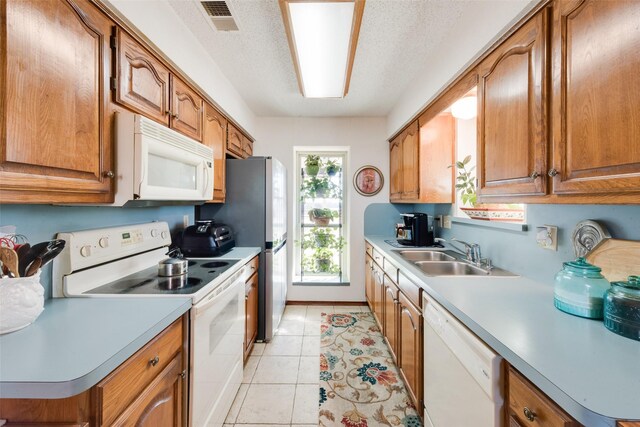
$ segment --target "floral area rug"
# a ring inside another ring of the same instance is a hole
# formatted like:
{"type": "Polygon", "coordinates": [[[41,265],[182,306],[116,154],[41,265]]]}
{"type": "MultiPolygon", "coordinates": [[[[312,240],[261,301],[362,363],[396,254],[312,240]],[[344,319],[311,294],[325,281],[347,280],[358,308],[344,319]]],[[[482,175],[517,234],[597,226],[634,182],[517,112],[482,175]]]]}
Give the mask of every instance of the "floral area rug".
{"type": "Polygon", "coordinates": [[[375,426],[400,426],[413,427],[422,426],[421,421],[407,393],[401,377],[372,314],[368,313],[322,314],[321,323],[319,425],[356,427],[375,426]]]}

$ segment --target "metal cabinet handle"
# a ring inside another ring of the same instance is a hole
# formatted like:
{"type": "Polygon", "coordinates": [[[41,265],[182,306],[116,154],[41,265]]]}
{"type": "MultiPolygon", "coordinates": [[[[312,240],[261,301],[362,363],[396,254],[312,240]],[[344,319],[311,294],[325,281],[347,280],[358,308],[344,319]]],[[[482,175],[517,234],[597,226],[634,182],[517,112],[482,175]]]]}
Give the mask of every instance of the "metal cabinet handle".
{"type": "Polygon", "coordinates": [[[158,356],[153,357],[155,358],[149,360],[149,365],[154,366],[156,366],[159,362],[160,360],[158,356]]]}
{"type": "Polygon", "coordinates": [[[115,175],[113,171],[105,171],[103,174],[104,177],[110,178],[114,178],[115,175]]]}
{"type": "Polygon", "coordinates": [[[533,171],[530,175],[530,177],[533,181],[534,180],[541,176],[540,175],[537,171],[533,171]]]}
{"type": "Polygon", "coordinates": [[[178,375],[183,379],[187,378],[186,377],[186,370],[184,370],[178,375]]]}
{"type": "Polygon", "coordinates": [[[558,171],[554,168],[553,168],[548,171],[548,176],[553,177],[555,177],[558,173],[558,171]]]}
{"type": "Polygon", "coordinates": [[[531,410],[527,407],[524,407],[524,411],[523,409],[524,415],[527,420],[532,422],[535,420],[536,416],[536,414],[531,410]]]}
{"type": "Polygon", "coordinates": [[[175,120],[177,120],[179,118],[178,114],[172,114],[172,118],[175,120]]]}

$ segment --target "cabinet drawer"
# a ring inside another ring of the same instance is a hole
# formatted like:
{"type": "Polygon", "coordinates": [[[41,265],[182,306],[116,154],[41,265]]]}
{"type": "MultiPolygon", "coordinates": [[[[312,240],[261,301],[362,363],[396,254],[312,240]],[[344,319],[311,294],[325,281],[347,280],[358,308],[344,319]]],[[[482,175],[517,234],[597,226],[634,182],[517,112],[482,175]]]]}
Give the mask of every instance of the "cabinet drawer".
{"type": "Polygon", "coordinates": [[[379,265],[377,266],[383,267],[383,262],[384,258],[381,253],[376,250],[377,249],[372,249],[372,257],[374,261],[379,265]]]}
{"type": "Polygon", "coordinates": [[[244,268],[245,268],[244,277],[245,282],[249,281],[250,278],[258,271],[259,263],[259,258],[260,257],[256,256],[246,264],[244,268]]]}
{"type": "Polygon", "coordinates": [[[516,425],[513,420],[523,425],[541,427],[577,427],[581,425],[574,420],[553,402],[540,392],[538,389],[510,366],[508,375],[509,405],[509,415],[512,425],[516,425]]]}
{"type": "Polygon", "coordinates": [[[387,259],[385,259],[387,258],[383,259],[383,269],[386,274],[396,283],[397,283],[399,270],[394,264],[387,259]]]}
{"type": "Polygon", "coordinates": [[[399,271],[398,280],[398,285],[400,289],[409,300],[418,308],[422,308],[422,301],[421,297],[422,289],[411,281],[399,271]]]}
{"type": "Polygon", "coordinates": [[[171,325],[99,383],[96,387],[100,411],[98,419],[100,425],[111,425],[117,416],[135,400],[150,382],[157,377],[182,348],[183,340],[183,332],[182,318],[171,325]]]}

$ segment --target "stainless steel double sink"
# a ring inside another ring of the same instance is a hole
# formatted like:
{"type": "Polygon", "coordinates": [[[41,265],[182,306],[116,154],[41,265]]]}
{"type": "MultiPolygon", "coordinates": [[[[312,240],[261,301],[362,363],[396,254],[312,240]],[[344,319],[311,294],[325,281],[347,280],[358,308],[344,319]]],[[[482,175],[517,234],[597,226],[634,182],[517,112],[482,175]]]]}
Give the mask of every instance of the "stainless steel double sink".
{"type": "Polygon", "coordinates": [[[452,251],[446,250],[392,250],[406,260],[413,263],[429,276],[494,276],[513,277],[517,275],[496,267],[488,269],[475,265],[464,259],[462,255],[452,251]]]}

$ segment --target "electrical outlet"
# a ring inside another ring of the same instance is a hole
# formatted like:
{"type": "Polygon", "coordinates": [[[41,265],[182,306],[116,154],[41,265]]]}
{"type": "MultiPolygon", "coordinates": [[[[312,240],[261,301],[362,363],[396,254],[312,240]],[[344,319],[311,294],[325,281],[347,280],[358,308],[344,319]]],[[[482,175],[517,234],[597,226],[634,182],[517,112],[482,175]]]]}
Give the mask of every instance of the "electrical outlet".
{"type": "Polygon", "coordinates": [[[183,218],[183,227],[186,228],[189,226],[189,215],[184,215],[183,218]]]}
{"type": "Polygon", "coordinates": [[[539,247],[553,251],[557,251],[557,234],[558,230],[557,226],[544,225],[540,227],[536,227],[536,240],[539,247]]]}
{"type": "Polygon", "coordinates": [[[445,229],[451,229],[452,223],[451,216],[449,215],[444,215],[443,218],[443,223],[442,227],[445,229]]]}

